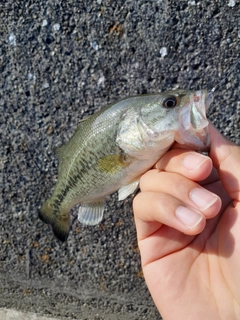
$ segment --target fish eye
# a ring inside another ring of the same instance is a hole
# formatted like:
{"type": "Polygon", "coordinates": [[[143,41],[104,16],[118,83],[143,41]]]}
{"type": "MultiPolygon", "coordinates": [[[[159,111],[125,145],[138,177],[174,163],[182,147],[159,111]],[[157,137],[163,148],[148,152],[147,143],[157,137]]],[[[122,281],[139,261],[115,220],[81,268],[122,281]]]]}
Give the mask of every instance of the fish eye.
{"type": "Polygon", "coordinates": [[[173,108],[178,105],[178,101],[179,102],[177,98],[178,97],[171,95],[173,96],[169,96],[164,99],[162,103],[163,106],[167,108],[173,108]]]}

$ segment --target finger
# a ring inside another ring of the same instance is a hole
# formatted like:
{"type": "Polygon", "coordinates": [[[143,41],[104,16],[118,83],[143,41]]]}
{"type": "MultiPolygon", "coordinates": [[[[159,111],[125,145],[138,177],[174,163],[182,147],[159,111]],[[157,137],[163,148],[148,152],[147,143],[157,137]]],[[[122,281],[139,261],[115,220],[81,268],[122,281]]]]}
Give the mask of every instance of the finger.
{"type": "Polygon", "coordinates": [[[221,207],[221,199],[215,194],[204,188],[195,182],[177,173],[160,172],[155,169],[149,171],[141,177],[140,182],[140,189],[144,192],[152,192],[169,194],[183,203],[187,206],[192,208],[204,214],[207,219],[211,218],[216,215],[219,211],[221,207]]]}
{"type": "Polygon", "coordinates": [[[229,194],[231,198],[240,201],[240,147],[223,137],[211,123],[208,129],[210,129],[211,141],[210,155],[213,161],[214,166],[216,167],[221,180],[224,187],[229,194]]]}
{"type": "Polygon", "coordinates": [[[203,180],[197,182],[201,185],[204,186],[205,186],[212,183],[219,181],[220,181],[219,175],[217,170],[214,166],[212,169],[212,171],[208,177],[203,180]]]}
{"type": "MultiPolygon", "coordinates": [[[[187,235],[177,230],[178,226],[170,219],[166,219],[168,216],[167,212],[159,212],[159,208],[154,198],[161,202],[163,198],[157,199],[157,195],[153,193],[140,193],[135,198],[133,203],[134,215],[137,233],[138,244],[141,254],[141,261],[143,267],[150,263],[159,259],[170,253],[180,250],[191,242],[196,235],[187,235]],[[175,229],[167,226],[167,224],[171,225],[177,229],[175,229]],[[141,208],[143,203],[145,203],[145,208],[141,208]],[[151,204],[155,204],[153,209],[151,204]],[[166,218],[160,218],[165,215],[166,218]],[[166,223],[164,226],[162,222],[166,223]]],[[[171,204],[172,202],[170,196],[166,201],[171,204]]],[[[202,223],[204,228],[205,223],[203,218],[202,223]]],[[[167,204],[164,208],[168,208],[167,204]]],[[[181,226],[179,230],[182,230],[181,226]]],[[[199,230],[202,230],[201,226],[199,230]]],[[[192,230],[194,234],[194,228],[192,230]]]]}
{"type": "Polygon", "coordinates": [[[145,239],[153,234],[160,229],[162,225],[165,225],[188,235],[195,235],[199,233],[204,229],[206,222],[206,218],[200,211],[194,210],[190,207],[186,206],[186,204],[173,196],[165,193],[149,192],[142,192],[134,198],[133,206],[135,215],[135,220],[138,236],[138,241],[145,239]]]}
{"type": "Polygon", "coordinates": [[[206,179],[210,174],[212,170],[212,160],[208,157],[199,153],[192,151],[188,151],[180,149],[173,149],[168,152],[156,163],[155,167],[160,170],[171,172],[179,173],[192,180],[199,181],[206,179]]]}

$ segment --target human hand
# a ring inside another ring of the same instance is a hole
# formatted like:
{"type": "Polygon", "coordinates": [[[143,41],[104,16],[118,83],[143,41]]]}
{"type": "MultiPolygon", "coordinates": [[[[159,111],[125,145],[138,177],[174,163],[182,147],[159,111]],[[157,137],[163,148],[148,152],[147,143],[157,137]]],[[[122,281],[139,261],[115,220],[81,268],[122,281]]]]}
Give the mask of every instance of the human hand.
{"type": "Polygon", "coordinates": [[[224,138],[211,124],[210,127],[211,141],[210,158],[194,152],[181,149],[172,149],[161,158],[154,169],[142,176],[140,183],[141,192],[135,197],[133,205],[139,246],[144,276],[153,299],[164,320],[187,319],[195,320],[202,319],[240,319],[240,147],[224,138]]]}

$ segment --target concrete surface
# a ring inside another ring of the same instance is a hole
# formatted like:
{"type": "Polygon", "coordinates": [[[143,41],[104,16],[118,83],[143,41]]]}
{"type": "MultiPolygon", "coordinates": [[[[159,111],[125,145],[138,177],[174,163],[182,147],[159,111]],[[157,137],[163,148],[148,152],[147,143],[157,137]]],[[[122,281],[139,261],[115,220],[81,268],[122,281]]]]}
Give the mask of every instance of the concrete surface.
{"type": "Polygon", "coordinates": [[[28,313],[15,310],[11,309],[0,309],[0,319],[3,320],[42,320],[65,320],[63,319],[55,318],[43,316],[40,316],[34,313],[28,313]]]}
{"type": "MultiPolygon", "coordinates": [[[[56,240],[48,226],[39,221],[37,214],[39,207],[51,193],[57,174],[57,162],[54,149],[69,139],[81,118],[96,111],[106,104],[130,95],[156,92],[177,87],[193,89],[216,86],[233,65],[239,56],[240,22],[240,4],[223,0],[201,1],[121,0],[117,1],[61,0],[9,0],[0,2],[0,189],[0,307],[39,314],[57,318],[106,320],[143,319],[156,320],[161,318],[152,301],[143,279],[131,206],[131,197],[124,202],[117,202],[115,194],[108,199],[104,221],[96,227],[84,227],[76,221],[76,207],[72,212],[72,226],[68,241],[63,244],[56,240]]],[[[209,112],[209,117],[222,133],[239,143],[240,137],[239,66],[237,66],[217,91],[214,103],[209,112]]]]}

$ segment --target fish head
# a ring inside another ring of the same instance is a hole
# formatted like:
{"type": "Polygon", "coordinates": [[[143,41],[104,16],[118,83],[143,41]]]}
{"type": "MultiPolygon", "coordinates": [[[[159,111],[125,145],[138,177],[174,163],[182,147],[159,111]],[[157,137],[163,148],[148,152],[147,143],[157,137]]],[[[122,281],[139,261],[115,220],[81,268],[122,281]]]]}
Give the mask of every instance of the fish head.
{"type": "Polygon", "coordinates": [[[210,142],[210,138],[208,128],[209,123],[206,117],[206,112],[213,100],[213,94],[209,93],[205,90],[192,91],[188,90],[173,90],[151,95],[146,95],[139,97],[134,97],[131,103],[131,108],[124,114],[124,118],[119,127],[117,138],[117,142],[121,149],[125,150],[127,153],[140,158],[146,150],[160,150],[159,155],[163,154],[175,141],[185,145],[196,150],[206,150],[210,142]]]}
{"type": "MultiPolygon", "coordinates": [[[[145,131],[149,133],[151,132],[152,137],[160,138],[164,136],[169,136],[177,142],[193,148],[197,150],[203,150],[207,149],[210,143],[210,138],[208,128],[209,123],[206,116],[206,112],[213,100],[213,93],[210,93],[205,90],[192,91],[188,90],[174,90],[161,93],[158,97],[158,100],[148,106],[151,109],[145,108],[141,108],[140,123],[143,128],[145,123],[145,131]]],[[[145,139],[147,139],[146,134],[145,135],[145,139]]]]}

